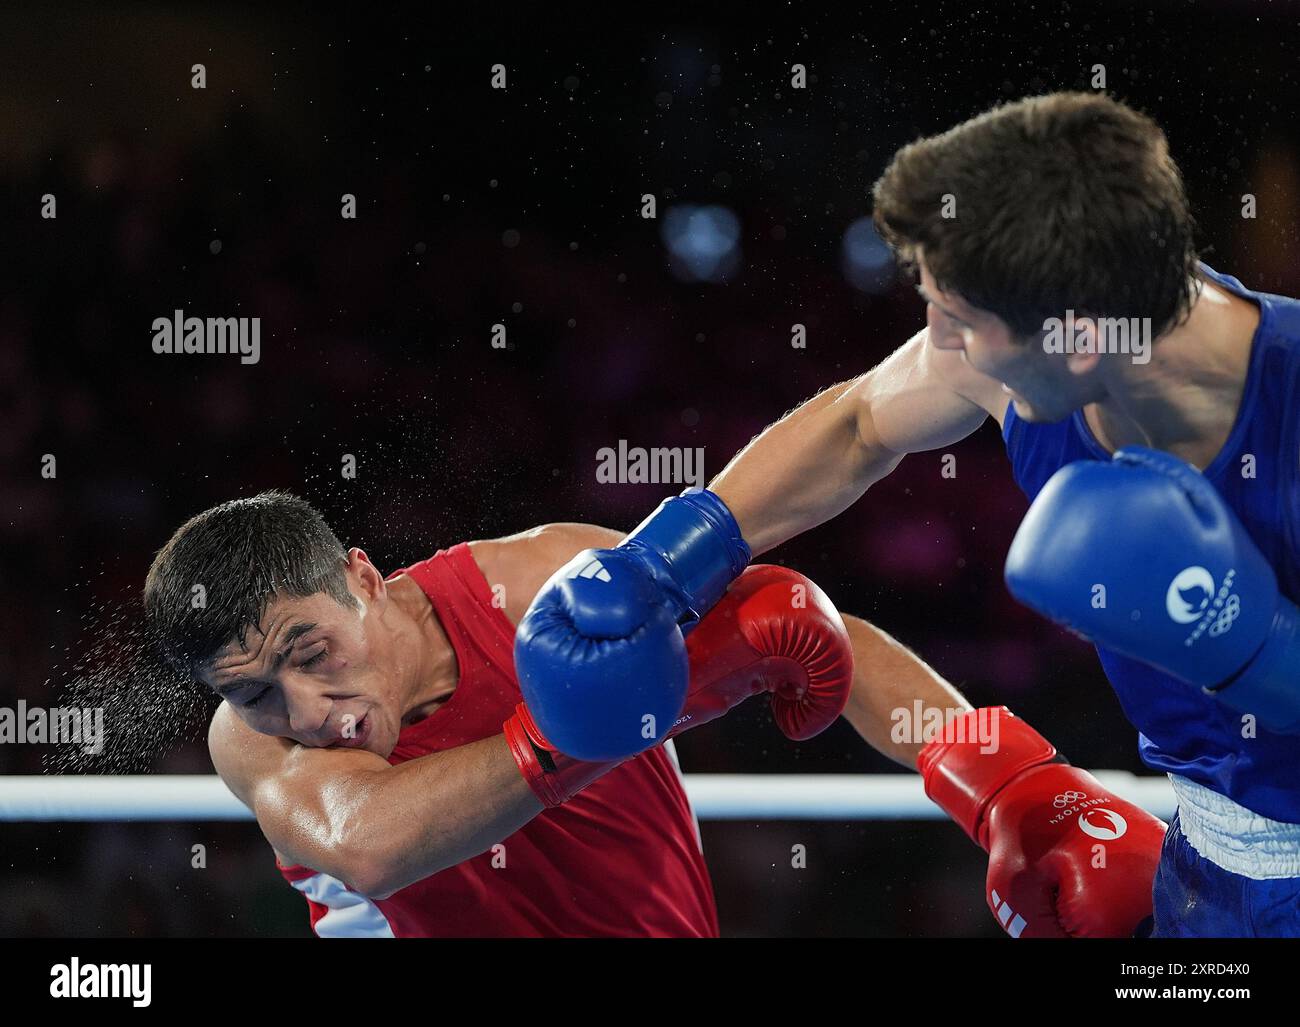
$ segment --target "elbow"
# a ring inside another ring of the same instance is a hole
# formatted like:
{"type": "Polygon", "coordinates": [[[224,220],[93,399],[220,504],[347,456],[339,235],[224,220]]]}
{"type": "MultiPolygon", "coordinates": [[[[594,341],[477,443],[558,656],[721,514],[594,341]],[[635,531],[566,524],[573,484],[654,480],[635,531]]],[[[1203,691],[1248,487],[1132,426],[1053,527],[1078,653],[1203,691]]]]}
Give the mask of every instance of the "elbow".
{"type": "Polygon", "coordinates": [[[350,889],[372,901],[384,900],[390,898],[396,891],[400,890],[399,887],[390,885],[381,881],[378,881],[365,887],[355,887],[350,889]]]}
{"type": "Polygon", "coordinates": [[[344,860],[341,877],[350,890],[372,900],[387,899],[407,883],[400,881],[391,862],[371,852],[358,854],[344,860]]]}
{"type": "Polygon", "coordinates": [[[476,853],[466,853],[462,856],[453,857],[445,853],[433,863],[423,862],[414,853],[376,849],[372,841],[369,845],[352,849],[340,862],[340,879],[354,892],[372,900],[386,899],[396,892],[418,881],[450,867],[476,853]]]}
{"type": "Polygon", "coordinates": [[[402,861],[390,845],[384,843],[384,832],[377,831],[361,817],[349,817],[333,823],[323,846],[333,854],[334,875],[352,891],[371,899],[385,899],[409,882],[398,879],[402,861]]]}
{"type": "Polygon", "coordinates": [[[317,848],[330,854],[331,874],[347,886],[349,890],[371,899],[384,899],[410,882],[397,879],[403,863],[400,841],[394,837],[393,825],[384,823],[373,815],[372,793],[368,790],[339,790],[324,795],[321,818],[314,832],[317,848]]]}
{"type": "Polygon", "coordinates": [[[418,869],[410,858],[402,858],[401,854],[376,852],[373,848],[355,854],[344,862],[347,873],[340,875],[350,890],[373,900],[387,899],[396,892],[424,878],[454,865],[455,860],[449,862],[441,860],[435,866],[418,869]]]}

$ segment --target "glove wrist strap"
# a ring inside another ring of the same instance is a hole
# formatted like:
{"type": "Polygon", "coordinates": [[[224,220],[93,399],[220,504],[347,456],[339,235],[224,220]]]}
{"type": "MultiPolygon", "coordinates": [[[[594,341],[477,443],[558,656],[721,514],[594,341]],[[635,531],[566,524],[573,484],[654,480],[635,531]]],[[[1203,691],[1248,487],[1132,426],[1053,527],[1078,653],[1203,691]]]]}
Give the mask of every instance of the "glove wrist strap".
{"type": "Polygon", "coordinates": [[[1219,688],[1207,691],[1229,708],[1255,716],[1261,725],[1272,731],[1289,734],[1300,733],[1300,688],[1295,684],[1300,676],[1300,608],[1285,598],[1279,597],[1278,607],[1263,645],[1244,670],[1219,688]]]}
{"type": "Polygon", "coordinates": [[[679,618],[684,625],[692,625],[717,602],[728,586],[747,566],[752,555],[731,512],[717,495],[707,490],[692,488],[661,503],[619,546],[633,551],[645,564],[661,587],[677,601],[679,618]]]}
{"type": "Polygon", "coordinates": [[[592,782],[624,761],[590,762],[576,760],[556,750],[540,731],[525,704],[519,703],[514,714],[502,727],[512,755],[531,790],[547,808],[553,808],[566,802],[592,782]]]}
{"type": "Polygon", "coordinates": [[[1016,717],[1005,707],[992,707],[970,711],[947,723],[941,736],[927,743],[918,755],[918,769],[923,778],[926,794],[950,816],[978,844],[986,848],[980,832],[984,813],[994,796],[1008,783],[1029,768],[1059,760],[1056,748],[1025,722],[1016,717]]]}

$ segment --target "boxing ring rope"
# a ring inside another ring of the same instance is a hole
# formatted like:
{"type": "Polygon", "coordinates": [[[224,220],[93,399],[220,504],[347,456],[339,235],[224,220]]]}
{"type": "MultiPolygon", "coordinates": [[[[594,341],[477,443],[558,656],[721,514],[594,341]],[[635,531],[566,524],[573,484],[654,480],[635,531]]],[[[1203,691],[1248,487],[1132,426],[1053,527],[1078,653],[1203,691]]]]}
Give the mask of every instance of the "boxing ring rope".
{"type": "MultiPolygon", "coordinates": [[[[700,820],[913,820],[946,819],[946,815],[925,796],[917,774],[811,774],[792,775],[684,774],[685,788],[700,820]]],[[[215,775],[34,776],[0,777],[0,821],[234,821],[254,818],[215,775]]],[[[1176,806],[1168,778],[1102,770],[1093,772],[1104,788],[1168,821],[1176,806]]]]}

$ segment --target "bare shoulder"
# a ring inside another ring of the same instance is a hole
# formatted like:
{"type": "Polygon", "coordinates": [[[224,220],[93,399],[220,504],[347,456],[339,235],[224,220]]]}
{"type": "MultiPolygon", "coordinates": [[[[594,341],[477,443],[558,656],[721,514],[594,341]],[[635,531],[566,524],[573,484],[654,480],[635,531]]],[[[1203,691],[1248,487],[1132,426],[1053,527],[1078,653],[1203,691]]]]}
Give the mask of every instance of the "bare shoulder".
{"type": "Polygon", "coordinates": [[[625,537],[625,533],[598,526],[574,522],[558,522],[539,526],[517,534],[496,539],[472,541],[468,545],[476,563],[496,595],[503,597],[505,614],[512,623],[517,624],[540,588],[553,573],[584,549],[614,547],[625,537]]]}

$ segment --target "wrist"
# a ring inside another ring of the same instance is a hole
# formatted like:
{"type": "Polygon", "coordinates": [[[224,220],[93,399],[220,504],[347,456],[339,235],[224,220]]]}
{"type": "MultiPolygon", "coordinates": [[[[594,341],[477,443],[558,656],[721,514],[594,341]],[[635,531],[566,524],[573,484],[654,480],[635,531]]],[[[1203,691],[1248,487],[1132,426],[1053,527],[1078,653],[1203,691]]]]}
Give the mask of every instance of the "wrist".
{"type": "Polygon", "coordinates": [[[634,551],[663,589],[675,598],[689,623],[695,622],[717,602],[728,586],[747,567],[752,555],[731,512],[717,495],[704,489],[687,489],[681,495],[664,500],[620,545],[634,551]]]}
{"type": "Polygon", "coordinates": [[[549,809],[562,805],[593,781],[624,761],[592,762],[576,760],[558,751],[545,737],[537,726],[525,704],[519,703],[513,715],[503,725],[503,732],[517,767],[536,797],[549,809]]]}
{"type": "Polygon", "coordinates": [[[1239,673],[1217,688],[1205,690],[1225,705],[1244,714],[1253,715],[1267,730],[1289,734],[1300,733],[1300,641],[1300,609],[1288,599],[1279,596],[1274,618],[1262,646],[1239,673]]]}

